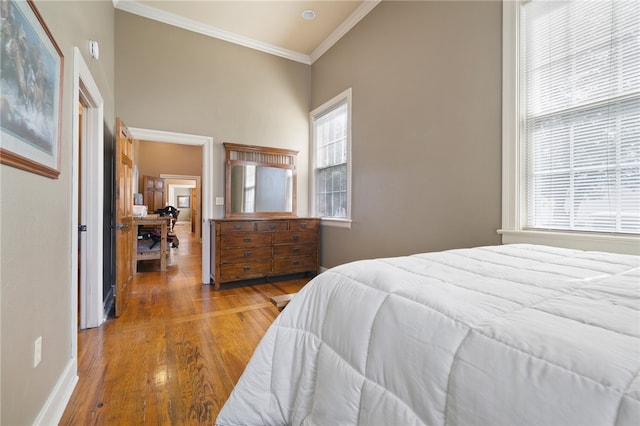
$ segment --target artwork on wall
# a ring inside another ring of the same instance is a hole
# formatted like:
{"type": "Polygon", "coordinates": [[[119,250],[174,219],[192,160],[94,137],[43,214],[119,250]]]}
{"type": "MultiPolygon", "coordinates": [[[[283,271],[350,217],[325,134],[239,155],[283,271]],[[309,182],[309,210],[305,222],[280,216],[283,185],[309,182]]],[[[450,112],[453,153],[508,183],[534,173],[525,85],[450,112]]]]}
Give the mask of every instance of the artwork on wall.
{"type": "Polygon", "coordinates": [[[60,171],[60,156],[63,62],[63,55],[32,0],[25,1],[0,0],[0,16],[2,20],[2,26],[0,30],[1,67],[0,78],[0,163],[16,167],[51,178],[58,178],[60,171]]]}
{"type": "Polygon", "coordinates": [[[177,207],[180,208],[190,208],[190,196],[177,196],[177,207]]]}

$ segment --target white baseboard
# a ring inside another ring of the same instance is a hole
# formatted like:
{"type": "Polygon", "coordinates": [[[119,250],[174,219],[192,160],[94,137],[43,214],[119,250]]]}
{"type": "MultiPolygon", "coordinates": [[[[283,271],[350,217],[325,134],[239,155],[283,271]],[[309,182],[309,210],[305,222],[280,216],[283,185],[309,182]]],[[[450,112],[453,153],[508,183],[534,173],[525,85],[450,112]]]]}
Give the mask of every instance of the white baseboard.
{"type": "Polygon", "coordinates": [[[69,401],[73,391],[78,381],[77,368],[77,359],[70,359],[63,373],[60,377],[53,390],[47,399],[39,414],[34,422],[34,425],[57,425],[60,420],[69,401]]]}

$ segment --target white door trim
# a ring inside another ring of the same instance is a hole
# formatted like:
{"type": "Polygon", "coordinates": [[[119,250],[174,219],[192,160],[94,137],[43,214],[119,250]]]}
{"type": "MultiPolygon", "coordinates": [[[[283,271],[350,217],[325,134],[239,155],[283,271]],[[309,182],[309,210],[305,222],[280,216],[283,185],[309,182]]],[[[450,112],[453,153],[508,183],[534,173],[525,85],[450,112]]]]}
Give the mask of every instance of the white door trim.
{"type": "Polygon", "coordinates": [[[129,131],[134,139],[148,141],[169,143],[202,146],[203,150],[203,167],[201,184],[202,198],[201,196],[202,214],[201,220],[202,228],[202,281],[205,285],[210,283],[210,234],[208,218],[213,218],[213,198],[212,194],[213,188],[213,158],[214,144],[213,137],[169,132],[154,130],[129,127],[129,131]]]}
{"type": "MultiPolygon", "coordinates": [[[[198,193],[200,199],[202,194],[201,185],[201,176],[180,175],[164,174],[160,174],[160,177],[165,179],[165,180],[169,179],[180,180],[191,180],[195,182],[193,185],[166,184],[167,194],[167,200],[171,200],[175,194],[175,187],[195,188],[198,193]]],[[[200,229],[202,225],[200,220],[200,223],[196,223],[195,230],[195,235],[201,235],[200,229]]],[[[198,200],[198,204],[202,204],[202,200],[198,200]]],[[[202,243],[202,237],[198,240],[202,243]]],[[[197,213],[202,214],[201,211],[197,213]]]]}
{"type": "Polygon", "coordinates": [[[78,302],[80,303],[80,328],[98,327],[104,320],[103,291],[103,227],[104,149],[103,131],[104,101],[79,48],[74,47],[74,61],[72,131],[72,162],[71,239],[72,254],[71,259],[71,306],[72,320],[70,324],[72,340],[72,357],[77,357],[78,302]],[[78,250],[78,203],[82,201],[82,222],[87,225],[87,232],[82,234],[83,247],[82,256],[82,271],[85,277],[81,282],[80,295],[82,299],[78,301],[78,260],[76,254],[78,250]],[[80,102],[83,104],[82,123],[79,122],[80,102]],[[80,125],[83,130],[82,141],[79,134],[80,125]]]}

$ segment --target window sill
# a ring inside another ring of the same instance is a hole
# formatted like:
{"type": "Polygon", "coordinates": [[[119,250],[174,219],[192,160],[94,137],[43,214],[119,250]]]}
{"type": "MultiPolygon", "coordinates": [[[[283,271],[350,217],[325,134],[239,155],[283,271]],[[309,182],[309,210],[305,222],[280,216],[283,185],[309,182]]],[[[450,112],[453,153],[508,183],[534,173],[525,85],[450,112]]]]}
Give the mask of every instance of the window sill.
{"type": "Polygon", "coordinates": [[[625,254],[629,254],[640,255],[640,236],[636,235],[605,234],[551,231],[525,230],[509,230],[501,229],[496,232],[502,235],[502,243],[507,244],[520,243],[537,244],[576,249],[595,251],[601,251],[625,254]]]}
{"type": "Polygon", "coordinates": [[[321,225],[326,226],[336,227],[350,229],[352,221],[349,219],[327,218],[321,218],[321,225]]]}

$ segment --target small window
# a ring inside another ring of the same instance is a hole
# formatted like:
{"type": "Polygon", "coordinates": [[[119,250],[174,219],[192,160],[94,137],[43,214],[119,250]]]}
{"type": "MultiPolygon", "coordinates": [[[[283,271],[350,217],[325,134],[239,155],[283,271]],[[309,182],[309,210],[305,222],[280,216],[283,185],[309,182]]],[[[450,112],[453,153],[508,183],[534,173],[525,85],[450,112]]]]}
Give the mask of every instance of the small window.
{"type": "Polygon", "coordinates": [[[311,210],[315,216],[336,223],[349,223],[351,219],[351,128],[351,89],[349,89],[311,112],[311,151],[312,155],[311,200],[311,210]]]}

